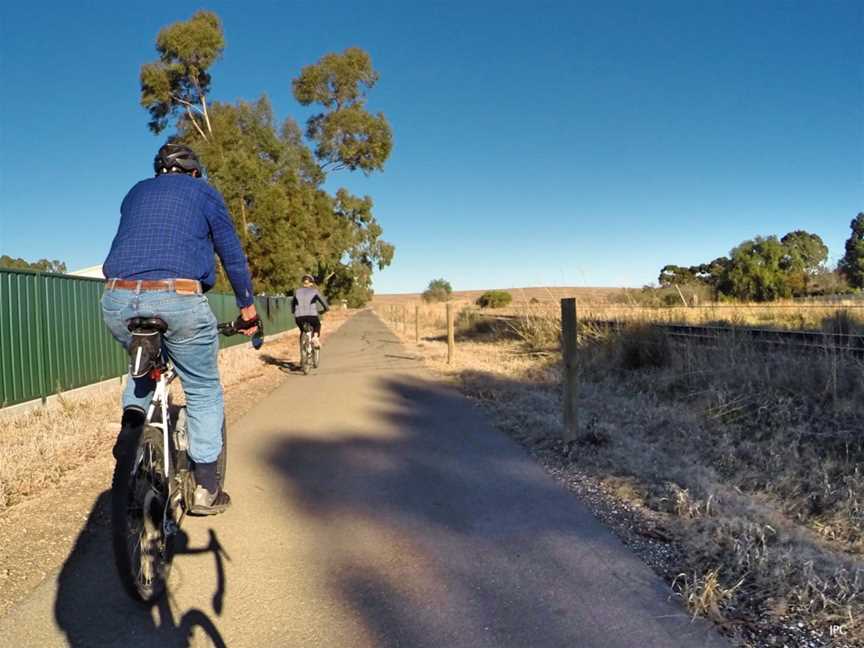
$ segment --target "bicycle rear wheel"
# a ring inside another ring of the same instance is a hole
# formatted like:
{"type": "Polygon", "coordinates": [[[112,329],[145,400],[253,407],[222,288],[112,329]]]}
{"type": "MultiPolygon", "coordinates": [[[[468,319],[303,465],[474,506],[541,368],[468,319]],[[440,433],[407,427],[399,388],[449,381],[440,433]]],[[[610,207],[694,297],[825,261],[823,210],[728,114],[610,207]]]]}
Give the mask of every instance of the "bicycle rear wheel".
{"type": "Polygon", "coordinates": [[[311,355],[310,350],[311,345],[309,339],[309,334],[305,329],[300,339],[300,357],[301,369],[304,374],[308,374],[310,370],[311,355]]]}
{"type": "Polygon", "coordinates": [[[172,542],[164,533],[163,521],[168,499],[168,485],[163,464],[163,438],[161,430],[147,426],[139,435],[130,435],[125,441],[125,447],[120,448],[112,482],[112,503],[111,507],[112,541],[116,568],[124,588],[133,599],[145,603],[152,603],[164,594],[172,557],[172,542]]]}

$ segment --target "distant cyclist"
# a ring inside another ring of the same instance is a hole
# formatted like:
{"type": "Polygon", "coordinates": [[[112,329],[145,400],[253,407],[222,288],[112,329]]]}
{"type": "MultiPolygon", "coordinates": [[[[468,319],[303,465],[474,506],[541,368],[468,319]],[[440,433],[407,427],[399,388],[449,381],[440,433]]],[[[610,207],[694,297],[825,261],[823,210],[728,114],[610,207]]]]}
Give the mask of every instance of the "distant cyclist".
{"type": "Polygon", "coordinates": [[[315,278],[311,275],[307,274],[302,277],[302,286],[296,289],[292,302],[292,309],[298,328],[302,329],[303,323],[308,323],[313,330],[312,343],[318,349],[321,345],[320,340],[321,326],[318,305],[322,307],[320,313],[327,312],[330,308],[328,303],[315,286],[315,278]]]}
{"type": "MultiPolygon", "coordinates": [[[[108,282],[102,300],[103,319],[114,337],[127,348],[132,338],[126,323],[134,317],[158,317],[168,324],[163,343],[182,383],[187,405],[189,449],[197,485],[191,510],[194,514],[221,514],[230,504],[230,496],[219,488],[216,463],[221,451],[224,406],[217,361],[218,345],[217,321],[204,295],[216,282],[215,250],[231,283],[242,318],[238,323],[246,335],[253,335],[259,320],[253,301],[253,288],[246,258],[221,194],[202,178],[202,167],[192,149],[171,142],[161,147],[154,160],[155,177],[137,183],[122,200],[120,223],[102,271],[108,282]]],[[[143,424],[155,385],[149,374],[137,379],[130,377],[124,393],[121,436],[136,433],[143,424]]]]}

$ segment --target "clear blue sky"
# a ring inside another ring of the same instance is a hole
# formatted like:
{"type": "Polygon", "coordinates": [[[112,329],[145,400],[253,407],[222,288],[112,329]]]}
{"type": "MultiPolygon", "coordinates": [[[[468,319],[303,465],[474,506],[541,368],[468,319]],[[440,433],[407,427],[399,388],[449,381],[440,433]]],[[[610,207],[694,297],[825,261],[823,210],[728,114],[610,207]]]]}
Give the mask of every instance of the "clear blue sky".
{"type": "Polygon", "coordinates": [[[397,250],[395,263],[375,280],[377,292],[418,291],[433,277],[444,276],[458,289],[536,285],[640,285],[654,281],[664,263],[692,264],[715,258],[746,238],[805,228],[822,236],[837,259],[852,219],[864,204],[864,2],[849,1],[465,2],[393,2],[118,3],[104,2],[2,3],[0,23],[0,254],[64,259],[72,269],[102,262],[115,230],[120,201],[131,184],[150,174],[153,154],[162,140],[146,130],[147,114],[138,104],[139,65],[155,58],[154,37],[161,27],[207,7],[221,15],[228,44],[215,70],[211,98],[231,101],[268,94],[280,119],[290,115],[302,121],[307,113],[294,102],[289,84],[300,68],[326,53],[357,45],[369,51],[382,78],[370,97],[370,109],[384,111],[393,126],[396,147],[383,173],[369,178],[342,172],[329,182],[374,197],[377,216],[397,250]]]}

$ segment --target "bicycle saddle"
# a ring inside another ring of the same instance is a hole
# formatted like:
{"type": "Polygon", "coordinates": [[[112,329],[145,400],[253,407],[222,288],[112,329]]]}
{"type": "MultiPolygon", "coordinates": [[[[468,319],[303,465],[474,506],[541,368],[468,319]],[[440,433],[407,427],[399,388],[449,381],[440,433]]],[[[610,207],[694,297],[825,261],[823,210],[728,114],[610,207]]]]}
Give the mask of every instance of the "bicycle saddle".
{"type": "Polygon", "coordinates": [[[162,364],[163,359],[162,348],[162,335],[168,328],[166,323],[158,317],[136,317],[127,321],[127,327],[132,335],[127,349],[130,359],[129,372],[135,378],[140,378],[147,375],[162,364]]]}
{"type": "Polygon", "coordinates": [[[166,323],[159,317],[151,317],[147,318],[143,317],[135,317],[127,321],[127,329],[131,332],[153,332],[164,333],[168,328],[166,323]]]}

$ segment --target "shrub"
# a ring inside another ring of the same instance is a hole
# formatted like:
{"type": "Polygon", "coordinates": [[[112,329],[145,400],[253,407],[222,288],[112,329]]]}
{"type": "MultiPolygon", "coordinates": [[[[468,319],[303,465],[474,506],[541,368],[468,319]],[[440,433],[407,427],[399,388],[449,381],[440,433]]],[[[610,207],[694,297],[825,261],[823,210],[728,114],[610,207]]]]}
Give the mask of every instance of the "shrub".
{"type": "Polygon", "coordinates": [[[452,292],[452,287],[450,283],[444,279],[441,278],[432,280],[421,296],[425,303],[441,302],[448,301],[452,292]]]}
{"type": "Polygon", "coordinates": [[[499,308],[509,305],[512,301],[512,296],[509,292],[498,290],[493,290],[491,291],[487,291],[476,300],[476,304],[482,308],[499,308]]]}
{"type": "Polygon", "coordinates": [[[424,302],[428,303],[445,302],[449,300],[449,295],[447,292],[440,289],[428,289],[423,292],[421,296],[424,302]]]}
{"type": "Polygon", "coordinates": [[[619,351],[619,364],[622,368],[632,370],[665,367],[671,365],[671,348],[668,338],[663,332],[652,326],[641,324],[632,327],[622,332],[619,351]]]}

